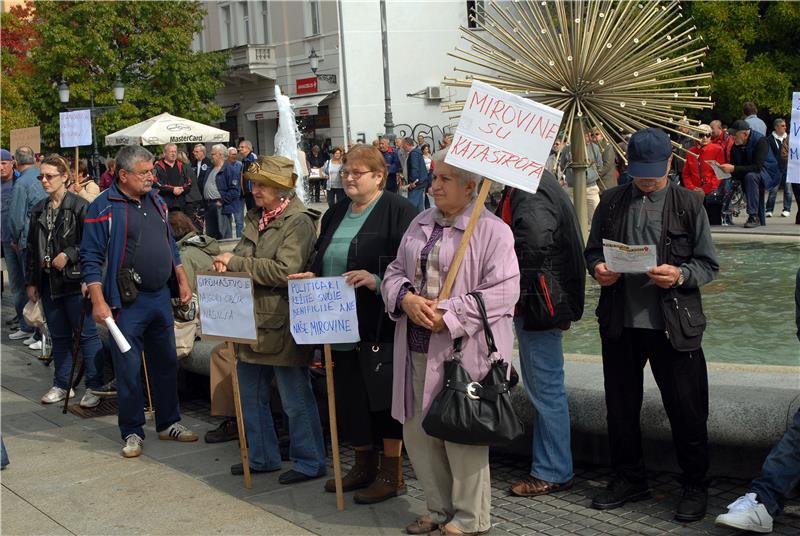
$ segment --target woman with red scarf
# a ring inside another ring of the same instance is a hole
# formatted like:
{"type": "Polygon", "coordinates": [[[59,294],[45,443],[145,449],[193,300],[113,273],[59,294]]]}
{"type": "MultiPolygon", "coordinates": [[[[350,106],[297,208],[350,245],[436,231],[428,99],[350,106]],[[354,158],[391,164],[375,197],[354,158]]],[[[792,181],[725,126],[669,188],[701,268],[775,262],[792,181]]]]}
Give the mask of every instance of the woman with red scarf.
{"type": "Polygon", "coordinates": [[[728,215],[720,213],[725,198],[728,194],[730,179],[721,180],[716,174],[709,161],[713,161],[725,165],[726,161],[723,149],[720,145],[711,142],[712,131],[710,125],[700,124],[699,140],[688,151],[682,173],[682,185],[691,190],[702,192],[705,197],[704,205],[709,216],[709,221],[712,225],[721,223],[726,226],[728,215]]]}

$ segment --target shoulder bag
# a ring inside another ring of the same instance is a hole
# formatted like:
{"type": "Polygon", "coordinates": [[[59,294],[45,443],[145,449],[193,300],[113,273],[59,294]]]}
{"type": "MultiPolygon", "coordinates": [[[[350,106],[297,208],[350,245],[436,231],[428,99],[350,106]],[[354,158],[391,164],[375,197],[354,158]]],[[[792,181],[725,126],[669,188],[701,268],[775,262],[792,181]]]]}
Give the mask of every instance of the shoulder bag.
{"type": "Polygon", "coordinates": [[[377,326],[377,330],[375,336],[376,342],[360,342],[357,348],[359,364],[367,392],[370,411],[375,412],[390,409],[392,401],[393,355],[393,342],[381,342],[381,330],[385,314],[381,313],[377,326]]]}
{"type": "Polygon", "coordinates": [[[445,362],[444,387],[434,399],[427,414],[423,420],[422,426],[426,433],[443,440],[462,444],[488,446],[500,446],[512,442],[524,433],[524,429],[512,406],[509,383],[507,379],[508,364],[499,357],[489,323],[482,295],[478,291],[467,294],[476,300],[482,319],[483,329],[488,349],[487,359],[492,363],[487,375],[479,381],[474,381],[461,363],[462,338],[454,339],[452,357],[445,362]]]}

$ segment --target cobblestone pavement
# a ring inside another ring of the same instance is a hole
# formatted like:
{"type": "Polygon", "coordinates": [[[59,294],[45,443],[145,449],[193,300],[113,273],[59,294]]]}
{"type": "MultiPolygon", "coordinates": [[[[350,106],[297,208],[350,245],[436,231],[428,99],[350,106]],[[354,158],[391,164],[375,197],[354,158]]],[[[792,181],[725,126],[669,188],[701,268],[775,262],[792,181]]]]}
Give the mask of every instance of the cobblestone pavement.
{"type": "MultiPolygon", "coordinates": [[[[611,475],[607,468],[577,465],[574,488],[555,495],[532,498],[520,498],[509,495],[510,484],[528,474],[530,460],[518,457],[494,454],[491,462],[493,534],[541,534],[551,536],[574,534],[584,535],[607,534],[618,536],[639,534],[732,535],[738,531],[716,528],[713,523],[715,516],[725,511],[725,506],[743,493],[746,479],[734,477],[714,478],[710,491],[709,514],[700,523],[682,524],[673,520],[673,511],[681,490],[673,473],[651,473],[652,498],[611,511],[599,511],[588,508],[592,495],[603,487],[611,475]]],[[[405,467],[408,495],[373,506],[355,506],[348,494],[346,512],[336,512],[332,495],[322,492],[322,480],[317,480],[290,487],[278,485],[274,475],[255,475],[253,490],[244,490],[240,479],[229,475],[228,466],[238,460],[238,449],[235,443],[208,445],[202,441],[180,448],[148,439],[143,454],[192,477],[200,485],[209,485],[242,500],[246,501],[317,534],[400,534],[403,526],[425,511],[423,493],[407,461],[405,467]]],[[[8,341],[4,324],[2,330],[2,389],[35,402],[50,386],[52,369],[41,366],[33,354],[18,342],[8,341]]],[[[24,416],[3,414],[3,434],[6,438],[44,428],[81,424],[86,434],[95,433],[119,442],[118,431],[113,417],[82,420],[72,415],[62,416],[59,407],[42,407],[41,411],[24,416]]],[[[201,434],[220,423],[220,418],[210,417],[208,400],[198,397],[182,401],[183,422],[201,434]]],[[[800,534],[800,508],[795,500],[790,504],[786,514],[776,519],[774,533],[787,536],[800,534]]],[[[344,471],[353,463],[353,452],[345,444],[341,457],[344,471]]],[[[25,452],[11,452],[12,467],[15,458],[24,457],[25,452]]],[[[152,424],[147,425],[148,438],[153,438],[152,424]]],[[[9,308],[4,306],[2,318],[8,318],[9,308]]]]}

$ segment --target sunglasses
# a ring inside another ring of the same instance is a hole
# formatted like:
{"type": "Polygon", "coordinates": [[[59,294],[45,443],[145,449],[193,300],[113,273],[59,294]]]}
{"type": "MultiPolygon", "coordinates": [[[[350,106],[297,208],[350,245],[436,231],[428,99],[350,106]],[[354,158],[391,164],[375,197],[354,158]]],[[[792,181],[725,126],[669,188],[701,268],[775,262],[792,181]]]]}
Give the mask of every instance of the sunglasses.
{"type": "Polygon", "coordinates": [[[711,134],[709,133],[702,133],[698,136],[701,138],[711,138],[711,134]]]}
{"type": "Polygon", "coordinates": [[[37,177],[39,181],[47,180],[49,182],[57,178],[62,176],[62,174],[58,173],[56,174],[41,174],[37,177]]]}

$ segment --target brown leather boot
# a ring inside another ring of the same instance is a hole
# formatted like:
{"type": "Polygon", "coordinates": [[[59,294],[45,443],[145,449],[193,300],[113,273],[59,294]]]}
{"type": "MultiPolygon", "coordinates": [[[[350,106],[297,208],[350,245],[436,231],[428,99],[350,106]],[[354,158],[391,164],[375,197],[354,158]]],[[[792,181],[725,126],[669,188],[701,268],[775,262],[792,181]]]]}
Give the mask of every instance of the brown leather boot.
{"type": "MultiPolygon", "coordinates": [[[[355,463],[345,476],[343,476],[342,481],[343,491],[347,492],[367,487],[374,482],[378,471],[378,454],[374,449],[368,450],[355,450],[355,463]]],[[[335,479],[330,479],[326,481],[324,488],[328,492],[335,492],[335,479]]]]}
{"type": "Polygon", "coordinates": [[[366,490],[358,492],[354,495],[354,502],[361,504],[371,504],[381,502],[392,497],[403,495],[408,491],[403,481],[402,466],[402,457],[388,457],[381,454],[380,461],[380,466],[376,479],[366,490]]]}

